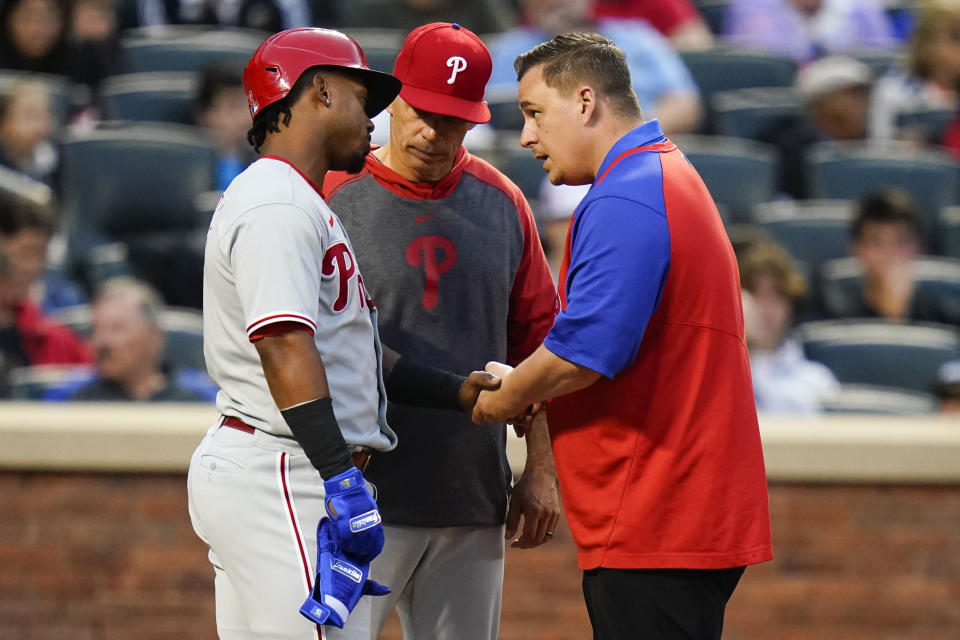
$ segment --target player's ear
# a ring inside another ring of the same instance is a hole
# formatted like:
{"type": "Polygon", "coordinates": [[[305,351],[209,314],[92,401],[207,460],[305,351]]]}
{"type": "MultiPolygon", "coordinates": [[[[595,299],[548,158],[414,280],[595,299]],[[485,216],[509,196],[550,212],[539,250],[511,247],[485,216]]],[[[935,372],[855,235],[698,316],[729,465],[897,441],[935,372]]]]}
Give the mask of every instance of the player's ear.
{"type": "Polygon", "coordinates": [[[318,99],[328,107],[330,106],[330,100],[328,92],[329,84],[323,74],[318,72],[313,76],[313,89],[318,99]]]}
{"type": "Polygon", "coordinates": [[[594,115],[597,106],[596,101],[597,97],[593,89],[588,86],[581,86],[577,92],[578,106],[578,113],[583,124],[588,124],[594,115]]]}

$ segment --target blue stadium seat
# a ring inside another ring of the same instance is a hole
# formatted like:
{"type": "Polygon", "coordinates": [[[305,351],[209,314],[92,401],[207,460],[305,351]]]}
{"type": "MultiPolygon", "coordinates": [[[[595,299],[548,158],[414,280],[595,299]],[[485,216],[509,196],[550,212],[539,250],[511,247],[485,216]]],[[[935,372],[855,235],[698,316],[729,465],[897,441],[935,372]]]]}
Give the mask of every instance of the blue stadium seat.
{"type": "Polygon", "coordinates": [[[723,135],[757,140],[777,127],[797,121],[803,116],[802,100],[792,87],[770,87],[768,88],[750,88],[716,92],[711,99],[714,125],[717,133],[723,135]]]}
{"type": "Polygon", "coordinates": [[[514,144],[501,149],[498,168],[520,188],[528,201],[532,204],[537,200],[543,181],[547,175],[542,168],[543,162],[535,158],[529,149],[522,148],[514,144]]]}
{"type": "Polygon", "coordinates": [[[86,365],[39,365],[15,368],[9,371],[9,387],[7,391],[11,400],[31,400],[35,401],[65,398],[78,388],[93,378],[95,373],[93,367],[86,365]]]}
{"type": "Polygon", "coordinates": [[[930,144],[939,144],[948,125],[958,117],[955,109],[927,109],[905,112],[898,115],[896,126],[902,131],[909,134],[910,139],[918,139],[930,144]]]}
{"type": "Polygon", "coordinates": [[[807,357],[823,363],[831,369],[841,383],[878,385],[929,393],[936,383],[938,369],[943,363],[960,357],[960,330],[948,326],[920,323],[895,323],[876,320],[839,320],[803,323],[798,328],[807,357]]]}
{"type": "Polygon", "coordinates": [[[932,394],[873,385],[845,384],[823,401],[823,410],[829,413],[841,413],[903,415],[927,415],[935,413],[937,404],[932,394]]]}
{"type": "Polygon", "coordinates": [[[746,222],[751,221],[751,211],[759,204],[772,200],[775,190],[778,171],[776,152],[770,145],[743,139],[714,136],[678,136],[673,139],[700,174],[727,223],[746,222]]]}
{"type": "Polygon", "coordinates": [[[159,324],[164,330],[166,338],[164,352],[164,361],[174,369],[185,368],[205,372],[206,368],[203,352],[203,320],[201,311],[191,309],[169,308],[160,315],[159,324]]]}
{"type": "Polygon", "coordinates": [[[504,94],[490,93],[486,97],[491,114],[490,126],[499,131],[507,131],[516,132],[523,128],[523,116],[518,105],[516,91],[511,91],[504,94]]]}
{"type": "Polygon", "coordinates": [[[710,50],[680,52],[681,57],[691,72],[705,102],[709,102],[712,96],[717,92],[754,87],[789,87],[793,85],[796,67],[792,60],[769,53],[719,47],[710,50]]]}
{"type": "Polygon", "coordinates": [[[822,264],[829,260],[842,258],[848,256],[849,227],[852,217],[854,202],[842,200],[814,200],[810,201],[779,201],[761,204],[754,209],[754,220],[791,254],[812,283],[822,264]]]}
{"type": "MultiPolygon", "coordinates": [[[[858,307],[858,300],[863,287],[863,274],[856,260],[852,258],[841,258],[824,263],[821,270],[820,289],[823,309],[828,315],[838,317],[850,317],[858,307]]],[[[916,260],[914,274],[918,289],[946,300],[960,309],[960,260],[947,258],[927,257],[916,260]]]]}
{"type": "Polygon", "coordinates": [[[723,35],[724,29],[725,17],[731,0],[695,0],[696,7],[711,31],[715,35],[723,35]]]}
{"type": "Polygon", "coordinates": [[[909,146],[891,144],[843,143],[818,143],[808,153],[809,184],[812,198],[841,199],[856,200],[877,189],[885,187],[899,187],[908,191],[926,218],[925,222],[931,245],[936,245],[935,228],[938,214],[943,208],[957,204],[960,191],[960,167],[953,158],[942,152],[926,148],[920,149],[909,146]]]}
{"type": "Polygon", "coordinates": [[[93,253],[97,247],[113,247],[117,243],[150,242],[155,245],[169,240],[174,235],[206,229],[210,212],[199,205],[202,196],[214,187],[215,151],[200,130],[192,127],[156,123],[132,125],[128,123],[103,123],[101,127],[89,132],[75,132],[67,136],[62,146],[61,167],[61,193],[64,212],[63,223],[67,241],[68,264],[91,285],[100,279],[93,276],[98,264],[111,261],[93,253]]]}
{"type": "Polygon", "coordinates": [[[939,229],[939,248],[941,254],[949,257],[960,259],[960,206],[955,206],[946,208],[941,211],[939,229]]]}
{"type": "Polygon", "coordinates": [[[125,71],[129,73],[156,72],[196,72],[209,63],[221,60],[243,67],[267,34],[254,31],[235,29],[211,30],[206,28],[168,27],[133,29],[124,32],[121,42],[121,55],[125,71]]]}
{"type": "Polygon", "coordinates": [[[900,51],[892,50],[869,49],[867,50],[857,50],[845,52],[845,54],[855,58],[869,67],[875,79],[880,77],[892,68],[896,67],[901,63],[904,56],[900,51]]]}
{"type": "Polygon", "coordinates": [[[14,170],[0,166],[0,194],[4,197],[20,198],[41,206],[48,206],[53,200],[53,190],[48,186],[14,170]]]}
{"type": "Polygon", "coordinates": [[[197,86],[196,76],[192,73],[177,73],[153,72],[113,76],[105,79],[100,92],[104,118],[110,120],[155,121],[192,124],[192,108],[197,86]]]}

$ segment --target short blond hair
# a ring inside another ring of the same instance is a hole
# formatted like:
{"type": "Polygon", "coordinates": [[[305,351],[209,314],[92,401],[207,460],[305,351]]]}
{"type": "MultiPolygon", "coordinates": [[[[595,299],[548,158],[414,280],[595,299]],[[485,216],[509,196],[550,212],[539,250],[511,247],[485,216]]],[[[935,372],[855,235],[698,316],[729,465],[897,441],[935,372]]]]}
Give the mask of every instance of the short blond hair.
{"type": "Polygon", "coordinates": [[[929,57],[930,45],[942,31],[954,27],[960,27],[960,0],[921,0],[918,4],[917,20],[907,48],[907,61],[909,70],[912,74],[925,79],[929,78],[933,74],[932,62],[929,57]]]}
{"type": "Polygon", "coordinates": [[[805,278],[795,266],[790,254],[781,246],[774,242],[760,242],[747,250],[739,261],[741,284],[742,288],[753,294],[761,277],[768,276],[774,279],[778,291],[790,300],[795,308],[802,304],[807,293],[807,283],[805,278]]]}

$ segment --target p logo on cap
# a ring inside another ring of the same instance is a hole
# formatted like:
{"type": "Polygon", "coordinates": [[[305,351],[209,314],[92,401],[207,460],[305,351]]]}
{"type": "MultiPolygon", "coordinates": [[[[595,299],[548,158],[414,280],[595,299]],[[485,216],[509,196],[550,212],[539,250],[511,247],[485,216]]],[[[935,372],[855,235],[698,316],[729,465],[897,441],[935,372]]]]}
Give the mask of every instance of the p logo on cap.
{"type": "Polygon", "coordinates": [[[475,34],[455,23],[431,23],[414,30],[407,37],[396,61],[394,75],[403,82],[399,97],[415,108],[427,112],[450,116],[477,123],[489,122],[490,112],[483,99],[486,85],[492,70],[492,61],[488,49],[475,34]]]}
{"type": "Polygon", "coordinates": [[[453,84],[456,80],[457,74],[467,68],[467,62],[462,56],[453,56],[447,59],[446,64],[447,67],[452,67],[452,72],[450,77],[447,81],[448,84],[453,84]]]}

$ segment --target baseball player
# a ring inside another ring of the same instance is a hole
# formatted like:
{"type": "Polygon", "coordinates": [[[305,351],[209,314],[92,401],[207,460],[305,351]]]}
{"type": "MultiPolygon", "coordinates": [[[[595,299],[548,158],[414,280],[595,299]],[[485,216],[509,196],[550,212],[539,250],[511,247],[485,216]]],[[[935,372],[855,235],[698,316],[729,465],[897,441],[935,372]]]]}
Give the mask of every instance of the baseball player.
{"type": "Polygon", "coordinates": [[[467,409],[474,402],[482,380],[474,373],[468,380],[391,355],[403,378],[382,373],[375,305],[366,292],[352,246],[339,220],[322,199],[319,188],[328,170],[359,171],[369,150],[370,119],[394,98],[400,87],[395,77],[369,70],[359,45],[343,34],[325,29],[296,29],[271,36],[258,48],[245,69],[243,81],[254,123],[248,138],[262,156],[229,185],[213,215],[206,245],[204,280],[204,349],[210,375],[220,388],[216,405],[222,414],[193,454],[188,479],[190,515],[197,534],[208,544],[215,573],[217,624],[221,639],[368,638],[370,597],[386,590],[367,580],[369,563],[383,547],[382,525],[372,491],[360,473],[371,453],[392,450],[397,439],[385,420],[385,395],[392,386],[405,401],[432,406],[467,409]]]}
{"type": "MultiPolygon", "coordinates": [[[[399,96],[390,106],[390,142],[369,155],[359,175],[331,171],[323,185],[328,201],[343,219],[365,273],[365,285],[379,302],[381,331],[386,344],[454,371],[480,367],[492,358],[517,363],[538,347],[552,323],[558,301],[528,203],[518,188],[497,170],[462,147],[467,130],[491,117],[482,96],[491,70],[490,54],[478,37],[458,24],[433,23],[410,32],[397,58],[394,73],[404,83],[399,96]]],[[[541,418],[527,440],[527,464],[507,506],[511,475],[506,459],[504,425],[474,427],[468,416],[391,404],[388,419],[401,438],[396,450],[373,461],[367,473],[380,490],[378,501],[385,522],[386,546],[372,566],[373,577],[393,588],[392,594],[372,601],[374,638],[396,605],[407,640],[464,640],[497,638],[499,626],[505,535],[521,548],[535,547],[550,538],[560,512],[545,420],[541,418]]]]}

